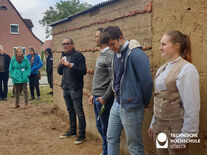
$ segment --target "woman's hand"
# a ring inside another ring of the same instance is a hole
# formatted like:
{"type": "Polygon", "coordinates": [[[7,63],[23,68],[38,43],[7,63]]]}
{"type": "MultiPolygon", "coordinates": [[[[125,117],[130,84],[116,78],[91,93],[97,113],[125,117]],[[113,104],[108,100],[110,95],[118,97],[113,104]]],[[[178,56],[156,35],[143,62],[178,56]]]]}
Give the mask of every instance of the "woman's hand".
{"type": "Polygon", "coordinates": [[[153,138],[153,129],[151,128],[148,129],[148,134],[150,138],[153,138]]]}

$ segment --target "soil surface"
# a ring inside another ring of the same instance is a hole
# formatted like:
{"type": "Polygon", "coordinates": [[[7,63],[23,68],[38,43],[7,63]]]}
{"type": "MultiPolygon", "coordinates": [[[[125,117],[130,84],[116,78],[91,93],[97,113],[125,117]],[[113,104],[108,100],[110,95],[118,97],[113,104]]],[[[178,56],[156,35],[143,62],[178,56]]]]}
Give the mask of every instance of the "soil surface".
{"type": "MultiPolygon", "coordinates": [[[[10,98],[6,101],[0,101],[0,155],[96,155],[100,154],[102,150],[101,142],[91,135],[87,134],[87,140],[83,144],[77,145],[74,144],[75,138],[60,139],[59,136],[65,132],[68,127],[68,116],[58,109],[54,107],[52,103],[47,103],[29,104],[29,109],[24,109],[24,103],[20,104],[21,107],[17,109],[14,109],[14,98],[10,98]]],[[[23,97],[19,98],[23,101],[23,97]]]]}

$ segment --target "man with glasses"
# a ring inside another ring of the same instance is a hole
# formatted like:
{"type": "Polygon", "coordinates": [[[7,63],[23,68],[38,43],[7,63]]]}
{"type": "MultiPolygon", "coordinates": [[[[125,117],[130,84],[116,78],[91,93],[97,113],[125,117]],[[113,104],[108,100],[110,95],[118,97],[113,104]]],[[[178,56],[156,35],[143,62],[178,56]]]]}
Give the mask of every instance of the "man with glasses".
{"type": "Polygon", "coordinates": [[[79,134],[77,139],[74,144],[80,144],[86,140],[85,134],[86,124],[85,117],[83,109],[82,101],[83,89],[84,84],[83,77],[86,73],[86,69],[85,58],[81,53],[75,50],[73,40],[70,38],[64,38],[62,44],[64,51],[62,54],[59,65],[58,69],[58,73],[63,76],[62,77],[62,81],[61,85],[63,90],[63,95],[66,105],[69,116],[70,124],[70,129],[64,134],[59,137],[62,138],[67,138],[77,136],[77,130],[76,115],[78,116],[79,124],[79,134]]]}

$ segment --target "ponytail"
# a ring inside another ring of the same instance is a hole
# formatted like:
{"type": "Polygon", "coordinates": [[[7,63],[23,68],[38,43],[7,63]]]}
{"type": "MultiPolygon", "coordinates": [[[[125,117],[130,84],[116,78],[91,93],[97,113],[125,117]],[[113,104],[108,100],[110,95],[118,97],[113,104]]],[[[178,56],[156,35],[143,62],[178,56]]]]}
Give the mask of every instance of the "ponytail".
{"type": "Polygon", "coordinates": [[[176,43],[180,43],[180,53],[181,57],[189,62],[192,62],[191,53],[192,53],[191,48],[191,42],[189,36],[184,34],[179,31],[175,30],[170,30],[172,31],[169,31],[165,34],[170,37],[171,42],[175,44],[176,43]]]}
{"type": "Polygon", "coordinates": [[[184,35],[185,39],[185,45],[183,45],[183,48],[181,45],[181,50],[180,50],[182,58],[188,61],[188,62],[192,62],[191,53],[192,52],[191,49],[191,43],[190,39],[188,35],[184,35]]]}

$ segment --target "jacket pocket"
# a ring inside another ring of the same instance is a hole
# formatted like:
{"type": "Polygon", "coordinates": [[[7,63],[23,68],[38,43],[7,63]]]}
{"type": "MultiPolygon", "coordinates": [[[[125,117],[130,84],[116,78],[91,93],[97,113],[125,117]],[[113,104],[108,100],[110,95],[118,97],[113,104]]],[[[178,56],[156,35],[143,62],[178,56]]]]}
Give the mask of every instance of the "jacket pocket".
{"type": "Polygon", "coordinates": [[[21,74],[19,70],[15,70],[13,74],[13,80],[17,82],[20,82],[21,80],[21,74]]]}
{"type": "Polygon", "coordinates": [[[28,82],[28,76],[26,70],[22,71],[22,82],[28,82]]]}

